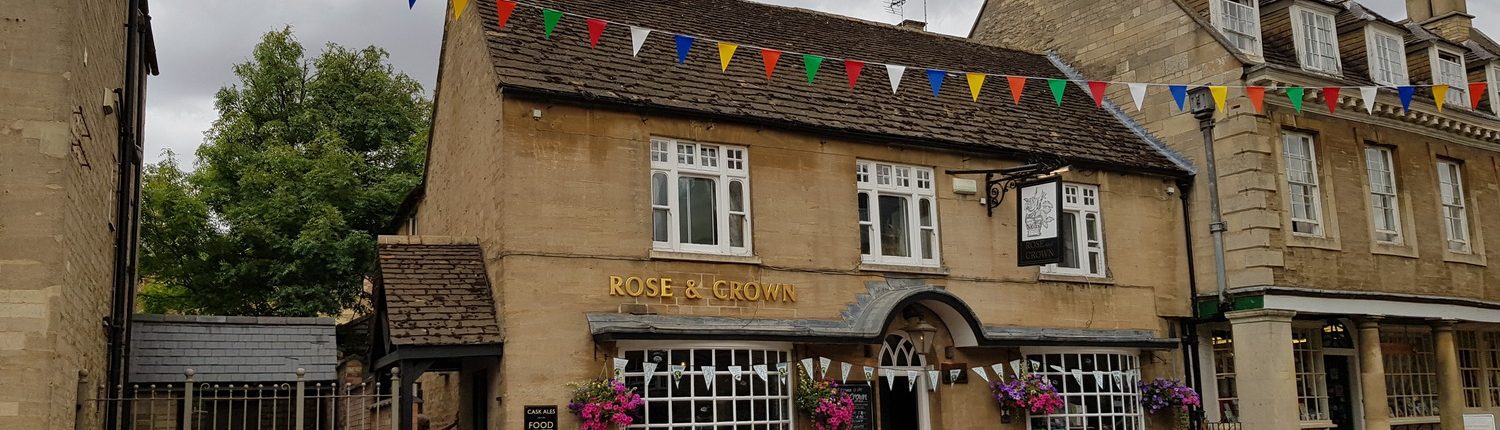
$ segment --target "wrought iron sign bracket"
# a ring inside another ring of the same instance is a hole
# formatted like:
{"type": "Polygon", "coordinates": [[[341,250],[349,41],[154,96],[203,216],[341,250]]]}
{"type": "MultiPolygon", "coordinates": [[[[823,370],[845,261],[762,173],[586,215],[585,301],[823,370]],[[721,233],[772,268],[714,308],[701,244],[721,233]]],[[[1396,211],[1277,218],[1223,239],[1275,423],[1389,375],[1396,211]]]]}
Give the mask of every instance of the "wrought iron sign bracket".
{"type": "Polygon", "coordinates": [[[984,184],[987,196],[984,202],[987,208],[987,215],[993,218],[993,211],[1003,203],[1005,196],[1009,191],[1018,187],[1023,183],[1066,171],[1068,164],[1060,158],[1050,158],[1046,159],[1035,160],[1028,164],[1019,166],[999,169],[957,170],[945,170],[946,174],[957,175],[984,174],[984,184]]]}

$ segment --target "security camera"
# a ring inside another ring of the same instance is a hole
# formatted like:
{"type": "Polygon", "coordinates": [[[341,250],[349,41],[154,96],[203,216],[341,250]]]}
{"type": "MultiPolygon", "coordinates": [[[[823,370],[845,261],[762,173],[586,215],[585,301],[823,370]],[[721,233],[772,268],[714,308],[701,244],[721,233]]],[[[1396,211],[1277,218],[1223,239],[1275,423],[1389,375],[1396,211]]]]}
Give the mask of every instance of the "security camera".
{"type": "Polygon", "coordinates": [[[1165,191],[1168,196],[1172,196],[1176,194],[1177,193],[1177,189],[1173,186],[1166,186],[1165,191]]]}

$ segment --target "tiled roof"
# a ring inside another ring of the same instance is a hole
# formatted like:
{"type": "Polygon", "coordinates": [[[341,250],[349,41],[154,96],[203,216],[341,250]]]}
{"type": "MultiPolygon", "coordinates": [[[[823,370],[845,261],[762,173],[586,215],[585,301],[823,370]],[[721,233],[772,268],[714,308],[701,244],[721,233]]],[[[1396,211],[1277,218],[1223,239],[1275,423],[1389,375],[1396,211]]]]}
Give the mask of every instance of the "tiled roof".
{"type": "Polygon", "coordinates": [[[476,240],[428,236],[381,236],[378,248],[379,258],[378,283],[383,299],[384,320],[390,343],[396,346],[409,346],[499,344],[502,340],[495,304],[481,249],[476,240]]]}
{"type": "Polygon", "coordinates": [[[131,329],[132,356],[129,377],[130,383],[179,383],[184,381],[186,370],[193,369],[196,382],[250,383],[295,381],[297,368],[305,369],[305,380],[323,381],[336,379],[337,353],[335,347],[335,321],[331,318],[288,318],[278,317],[135,315],[131,329]]]}
{"type": "Polygon", "coordinates": [[[972,101],[963,75],[949,74],[938,98],[933,96],[923,67],[1001,74],[1063,78],[1064,74],[1045,56],[975,44],[964,39],[810,11],[735,0],[595,1],[571,0],[535,0],[530,3],[611,21],[597,49],[590,48],[584,20],[576,16],[564,16],[550,40],[544,39],[541,13],[527,5],[517,9],[503,32],[497,31],[494,2],[474,2],[486,29],[489,50],[502,88],[523,92],[746,121],[797,129],[842,132],[870,140],[975,150],[1020,158],[1055,154],[1079,163],[1175,174],[1183,172],[1173,161],[1106,111],[1097,108],[1082,88],[1070,85],[1062,108],[1054,105],[1046,83],[1031,81],[1019,106],[1014,105],[1004,79],[991,77],[979,102],[972,101]],[[767,81],[758,51],[742,46],[727,72],[721,72],[717,49],[711,41],[698,40],[684,64],[677,64],[672,32],[763,46],[780,50],[850,58],[871,63],[861,75],[857,89],[848,89],[844,63],[832,59],[822,65],[815,84],[808,85],[802,60],[791,53],[781,58],[774,78],[767,81]],[[661,29],[651,34],[637,58],[631,54],[629,25],[661,29]],[[893,96],[885,68],[874,62],[909,65],[898,93],[893,96]]]}

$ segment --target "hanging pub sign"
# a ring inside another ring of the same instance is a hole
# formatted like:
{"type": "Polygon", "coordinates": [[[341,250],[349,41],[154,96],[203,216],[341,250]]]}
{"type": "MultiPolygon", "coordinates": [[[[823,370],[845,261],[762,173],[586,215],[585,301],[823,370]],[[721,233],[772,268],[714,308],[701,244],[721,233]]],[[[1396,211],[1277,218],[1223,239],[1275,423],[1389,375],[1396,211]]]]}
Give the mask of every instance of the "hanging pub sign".
{"type": "Polygon", "coordinates": [[[1017,222],[1018,234],[1018,266],[1037,266],[1057,263],[1062,260],[1063,245],[1061,235],[1062,206],[1060,201],[1062,194],[1062,184],[1061,177],[1055,175],[1048,178],[1023,183],[1018,186],[1019,197],[1017,222]]]}

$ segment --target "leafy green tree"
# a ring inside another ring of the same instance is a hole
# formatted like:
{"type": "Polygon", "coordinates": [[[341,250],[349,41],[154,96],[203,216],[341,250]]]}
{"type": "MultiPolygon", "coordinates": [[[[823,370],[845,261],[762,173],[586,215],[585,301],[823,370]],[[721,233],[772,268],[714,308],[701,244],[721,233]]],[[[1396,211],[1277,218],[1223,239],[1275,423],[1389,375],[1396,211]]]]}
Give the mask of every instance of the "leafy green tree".
{"type": "Polygon", "coordinates": [[[388,64],[388,54],[375,46],[355,51],[330,43],[318,57],[305,61],[303,47],[288,28],[266,34],[248,62],[233,67],[240,84],[223,88],[215,95],[219,117],[206,135],[195,171],[185,173],[171,157],[147,168],[143,177],[141,306],[145,311],[206,314],[303,316],[332,314],[356,305],[365,276],[374,266],[376,236],[421,178],[431,110],[419,84],[388,64]]]}

